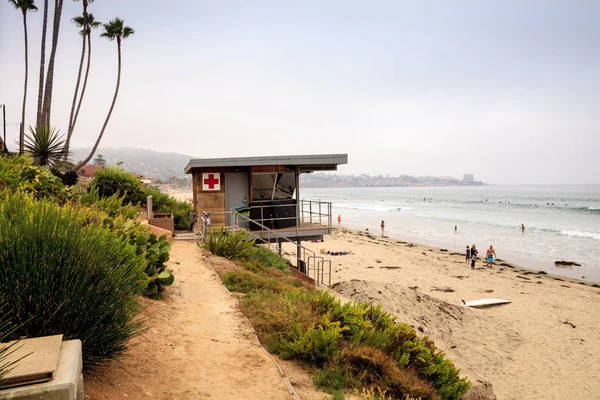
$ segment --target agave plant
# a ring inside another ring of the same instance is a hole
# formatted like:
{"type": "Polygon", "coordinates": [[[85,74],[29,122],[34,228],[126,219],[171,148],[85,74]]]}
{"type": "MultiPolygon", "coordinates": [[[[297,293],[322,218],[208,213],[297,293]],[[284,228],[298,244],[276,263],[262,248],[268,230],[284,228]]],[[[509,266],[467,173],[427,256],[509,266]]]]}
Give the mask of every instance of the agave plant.
{"type": "Polygon", "coordinates": [[[39,125],[35,127],[29,127],[30,133],[25,135],[25,144],[24,149],[32,155],[35,164],[43,166],[53,167],[57,167],[63,164],[64,150],[64,144],[63,135],[60,135],[60,131],[53,127],[46,125],[39,125]]]}

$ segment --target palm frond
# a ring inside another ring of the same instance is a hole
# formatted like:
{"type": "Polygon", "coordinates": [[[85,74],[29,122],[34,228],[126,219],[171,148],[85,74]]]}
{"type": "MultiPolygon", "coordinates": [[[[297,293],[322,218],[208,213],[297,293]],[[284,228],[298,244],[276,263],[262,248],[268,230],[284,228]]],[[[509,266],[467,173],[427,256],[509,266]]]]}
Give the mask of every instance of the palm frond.
{"type": "Polygon", "coordinates": [[[135,33],[131,27],[125,26],[123,20],[117,17],[107,23],[103,24],[104,31],[100,36],[105,37],[110,40],[114,40],[118,38],[126,38],[131,35],[135,33]]]}
{"type": "Polygon", "coordinates": [[[33,0],[9,0],[9,4],[10,2],[15,8],[20,10],[24,12],[31,11],[37,11],[38,9],[35,5],[35,1],[33,0]]]}
{"type": "Polygon", "coordinates": [[[90,13],[86,13],[72,18],[72,22],[78,27],[83,29],[80,30],[80,35],[85,37],[86,35],[91,33],[92,30],[98,28],[101,24],[100,22],[95,20],[94,15],[90,13]]]}
{"type": "Polygon", "coordinates": [[[123,32],[123,33],[122,37],[125,38],[129,37],[129,36],[134,34],[135,32],[132,28],[128,27],[124,27],[123,32]]]}

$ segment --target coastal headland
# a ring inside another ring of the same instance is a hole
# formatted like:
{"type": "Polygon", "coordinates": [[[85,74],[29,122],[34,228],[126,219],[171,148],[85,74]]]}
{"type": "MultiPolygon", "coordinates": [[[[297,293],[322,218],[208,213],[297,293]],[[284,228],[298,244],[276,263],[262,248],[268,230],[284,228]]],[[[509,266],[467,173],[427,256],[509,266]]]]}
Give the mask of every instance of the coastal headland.
{"type": "Polygon", "coordinates": [[[433,340],[475,385],[481,380],[491,382],[499,399],[539,399],[562,398],[595,399],[600,391],[600,313],[597,307],[600,296],[600,286],[525,269],[500,260],[489,268],[479,259],[474,270],[465,264],[465,255],[441,249],[373,235],[368,232],[338,228],[322,242],[305,243],[313,251],[353,252],[343,256],[322,255],[332,261],[332,290],[343,299],[379,303],[387,310],[433,340]],[[511,304],[479,309],[463,307],[461,301],[496,298],[510,300],[511,304]]]}

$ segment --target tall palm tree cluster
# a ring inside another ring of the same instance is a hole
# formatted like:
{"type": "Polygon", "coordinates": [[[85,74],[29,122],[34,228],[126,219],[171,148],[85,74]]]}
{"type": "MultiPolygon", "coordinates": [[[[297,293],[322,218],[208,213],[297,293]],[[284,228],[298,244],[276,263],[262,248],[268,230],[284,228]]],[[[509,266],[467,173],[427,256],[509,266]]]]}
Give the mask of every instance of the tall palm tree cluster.
{"type": "Polygon", "coordinates": [[[25,70],[24,89],[21,120],[21,133],[19,143],[19,152],[29,151],[36,162],[42,165],[60,166],[67,168],[71,140],[76,126],[83,101],[90,73],[92,49],[92,32],[102,26],[103,30],[100,36],[117,43],[118,70],[115,92],[109,110],[90,154],[72,169],[78,170],[92,158],[106,130],[116,102],[120,86],[122,57],[121,52],[122,40],[134,34],[134,29],[124,25],[123,19],[115,18],[107,23],[102,24],[88,11],[88,7],[95,0],[82,0],[82,14],[74,17],[72,21],[79,29],[82,45],[81,54],[68,123],[66,138],[56,129],[51,127],[51,115],[54,78],[54,68],[64,0],[54,0],[52,20],[52,32],[50,52],[46,68],[46,47],[49,7],[48,0],[43,0],[43,14],[38,97],[36,122],[34,126],[30,126],[29,134],[25,134],[24,129],[26,120],[25,116],[29,67],[28,62],[28,43],[27,14],[38,10],[34,0],[8,0],[23,16],[25,55],[25,70]]]}

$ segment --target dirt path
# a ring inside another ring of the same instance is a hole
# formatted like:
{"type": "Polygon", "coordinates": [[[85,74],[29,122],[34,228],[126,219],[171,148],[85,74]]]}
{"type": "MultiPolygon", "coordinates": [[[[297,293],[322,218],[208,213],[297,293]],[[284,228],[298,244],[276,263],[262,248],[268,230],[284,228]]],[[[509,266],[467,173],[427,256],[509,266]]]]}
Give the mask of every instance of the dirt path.
{"type": "MultiPolygon", "coordinates": [[[[136,346],[122,359],[99,371],[85,376],[86,399],[106,400],[111,399],[245,399],[293,399],[273,361],[258,344],[252,326],[237,308],[236,300],[224,289],[219,279],[194,242],[174,241],[171,253],[170,268],[174,270],[176,281],[168,290],[163,301],[142,300],[147,307],[145,315],[151,328],[135,340],[136,346]]],[[[314,393],[305,396],[299,393],[302,398],[314,398],[314,393]]]]}

